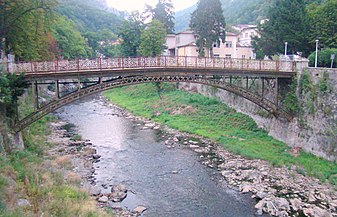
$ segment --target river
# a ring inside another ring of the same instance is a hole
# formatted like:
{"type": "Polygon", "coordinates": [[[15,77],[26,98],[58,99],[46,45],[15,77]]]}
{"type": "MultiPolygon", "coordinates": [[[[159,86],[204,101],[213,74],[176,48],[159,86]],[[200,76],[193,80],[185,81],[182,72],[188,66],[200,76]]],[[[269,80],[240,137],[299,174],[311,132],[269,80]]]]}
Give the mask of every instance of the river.
{"type": "MultiPolygon", "coordinates": [[[[169,149],[164,144],[165,139],[161,130],[143,129],[142,123],[123,117],[119,111],[107,105],[98,95],[77,102],[59,109],[57,113],[60,118],[76,125],[78,132],[83,138],[91,141],[97,150],[97,154],[101,155],[100,161],[94,164],[96,182],[96,186],[106,186],[120,184],[124,184],[128,190],[127,198],[120,205],[132,211],[138,205],[146,206],[147,210],[141,216],[148,217],[166,216],[171,217],[241,217],[254,216],[254,200],[248,195],[243,195],[227,187],[225,182],[214,178],[217,174],[216,170],[206,167],[199,162],[199,155],[184,145],[169,149]]],[[[111,189],[107,188],[106,193],[111,189]]]]}

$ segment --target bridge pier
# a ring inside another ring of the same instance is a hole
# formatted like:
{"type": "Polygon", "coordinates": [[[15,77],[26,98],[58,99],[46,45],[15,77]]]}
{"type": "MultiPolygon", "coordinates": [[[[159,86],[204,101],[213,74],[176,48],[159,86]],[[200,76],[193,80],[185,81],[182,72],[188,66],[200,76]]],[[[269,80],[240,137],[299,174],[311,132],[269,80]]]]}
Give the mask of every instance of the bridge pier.
{"type": "Polygon", "coordinates": [[[39,99],[38,101],[39,97],[38,85],[38,81],[34,81],[33,83],[32,81],[32,90],[33,102],[35,109],[39,109],[39,99]]]}
{"type": "Polygon", "coordinates": [[[56,79],[55,84],[56,98],[59,99],[60,97],[59,83],[59,80],[57,80],[56,79]]]}

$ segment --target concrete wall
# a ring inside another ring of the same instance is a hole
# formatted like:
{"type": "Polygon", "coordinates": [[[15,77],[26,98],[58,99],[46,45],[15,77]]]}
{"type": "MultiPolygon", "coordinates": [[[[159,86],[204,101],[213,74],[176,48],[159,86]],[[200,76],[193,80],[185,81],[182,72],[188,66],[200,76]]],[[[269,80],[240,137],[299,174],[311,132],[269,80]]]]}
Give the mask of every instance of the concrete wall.
{"type": "MultiPolygon", "coordinates": [[[[326,69],[322,68],[318,69],[310,68],[306,70],[310,77],[315,94],[315,99],[311,102],[308,98],[309,92],[303,95],[299,95],[299,100],[301,108],[301,114],[290,122],[286,122],[279,120],[272,116],[266,115],[265,111],[253,103],[241,97],[223,90],[219,90],[203,85],[184,83],[180,84],[180,88],[186,90],[200,93],[207,96],[214,97],[227,104],[238,111],[246,114],[252,117],[260,127],[266,130],[273,137],[286,143],[292,147],[300,147],[306,151],[332,161],[337,161],[337,69],[326,69]],[[324,76],[328,77],[327,84],[329,89],[326,93],[322,93],[319,89],[319,83],[324,80],[324,76]],[[310,112],[309,105],[314,107],[314,112],[310,112]]],[[[304,72],[300,69],[297,76],[299,81],[304,72]]],[[[303,66],[299,63],[297,68],[301,69],[303,66]]]]}

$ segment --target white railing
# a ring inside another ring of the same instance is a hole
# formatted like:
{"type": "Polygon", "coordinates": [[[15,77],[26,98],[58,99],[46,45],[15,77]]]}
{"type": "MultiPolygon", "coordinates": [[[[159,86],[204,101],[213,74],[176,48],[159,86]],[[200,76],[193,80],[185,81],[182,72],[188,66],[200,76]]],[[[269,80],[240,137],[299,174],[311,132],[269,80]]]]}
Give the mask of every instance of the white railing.
{"type": "Polygon", "coordinates": [[[9,72],[16,73],[30,73],[65,72],[99,70],[112,70],[136,68],[202,68],[225,69],[245,70],[256,71],[290,72],[294,72],[296,67],[294,61],[278,61],[262,60],[240,59],[209,58],[178,56],[161,56],[157,57],[131,57],[87,59],[65,60],[59,60],[47,62],[23,62],[12,64],[9,72]]]}

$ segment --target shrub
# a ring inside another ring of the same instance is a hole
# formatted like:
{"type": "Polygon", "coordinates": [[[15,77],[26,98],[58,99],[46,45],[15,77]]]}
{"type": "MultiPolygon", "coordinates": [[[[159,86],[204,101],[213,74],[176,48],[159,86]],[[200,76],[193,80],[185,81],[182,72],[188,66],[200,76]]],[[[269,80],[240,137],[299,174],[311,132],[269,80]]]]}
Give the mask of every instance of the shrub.
{"type": "MultiPolygon", "coordinates": [[[[326,49],[318,51],[318,56],[317,65],[320,67],[326,67],[330,68],[331,66],[331,55],[334,54],[336,55],[336,56],[333,63],[333,67],[337,67],[337,50],[336,48],[331,48],[326,49]]],[[[309,66],[314,67],[315,65],[315,52],[312,52],[309,56],[309,66]]]]}

